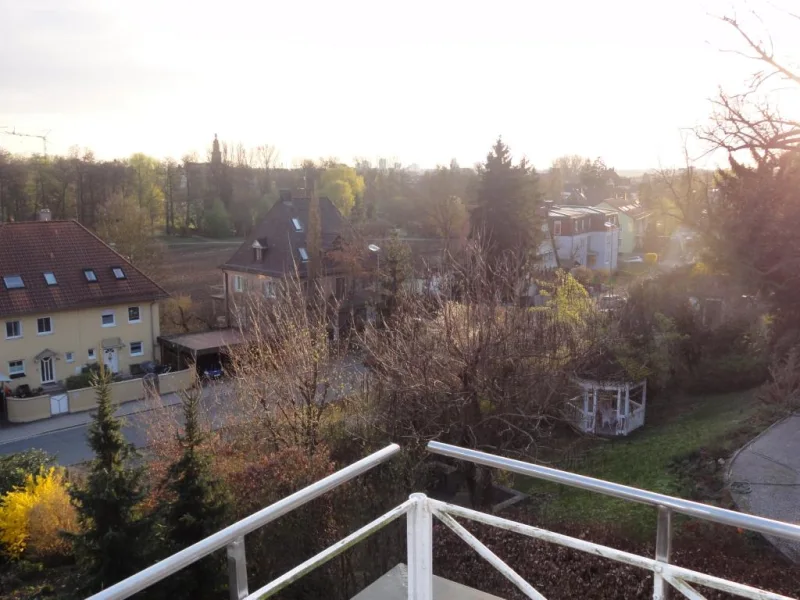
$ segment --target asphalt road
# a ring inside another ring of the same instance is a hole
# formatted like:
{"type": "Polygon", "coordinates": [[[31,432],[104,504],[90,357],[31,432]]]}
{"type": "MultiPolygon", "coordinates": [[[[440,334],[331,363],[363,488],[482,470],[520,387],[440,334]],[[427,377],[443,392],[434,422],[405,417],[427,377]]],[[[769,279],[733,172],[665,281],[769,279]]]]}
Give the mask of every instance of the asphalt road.
{"type": "MultiPolygon", "coordinates": [[[[34,448],[41,449],[55,456],[59,466],[70,466],[92,459],[92,454],[87,442],[88,424],[68,428],[0,445],[0,455],[10,454],[34,448]]],[[[144,448],[147,443],[147,423],[152,416],[148,411],[123,417],[123,432],[127,440],[137,448],[144,448]]],[[[207,393],[204,393],[203,402],[207,417],[211,419],[211,427],[215,429],[220,425],[216,417],[226,412],[224,407],[228,405],[225,399],[226,389],[222,383],[215,393],[207,388],[207,393]]],[[[337,396],[344,396],[360,381],[359,377],[366,371],[360,359],[352,357],[342,361],[341,369],[345,376],[354,378],[343,389],[332,392],[332,401],[337,396]]],[[[177,413],[176,418],[181,419],[178,405],[168,408],[177,413]]]]}
{"type": "MultiPolygon", "coordinates": [[[[51,432],[34,437],[0,445],[0,454],[10,454],[35,448],[41,449],[55,456],[59,465],[68,466],[87,461],[93,457],[87,442],[88,424],[63,430],[51,432]]],[[[143,430],[135,424],[131,424],[122,428],[126,439],[137,447],[143,447],[147,441],[143,430]]]]}

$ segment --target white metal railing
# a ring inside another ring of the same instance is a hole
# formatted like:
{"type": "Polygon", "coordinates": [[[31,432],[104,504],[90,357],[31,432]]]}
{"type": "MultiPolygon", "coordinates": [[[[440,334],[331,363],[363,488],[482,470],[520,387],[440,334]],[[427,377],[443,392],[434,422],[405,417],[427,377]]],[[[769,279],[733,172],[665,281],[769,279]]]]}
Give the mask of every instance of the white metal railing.
{"type": "Polygon", "coordinates": [[[272,596],[306,574],[402,516],[407,514],[408,600],[432,600],[433,580],[433,517],[439,519],[531,599],[545,600],[544,596],[460,524],[454,517],[471,520],[651,571],[654,576],[654,600],[664,599],[670,586],[691,600],[700,600],[704,598],[692,585],[700,585],[754,600],[792,600],[787,597],[670,564],[671,518],[676,513],[800,542],[800,526],[719,508],[550,468],[437,442],[429,442],[429,452],[475,463],[653,506],[657,508],[657,534],[655,558],[641,556],[429,498],[423,494],[412,494],[408,500],[254,592],[248,592],[244,536],[328,491],[387,460],[399,451],[398,445],[391,445],[242,520],[109,588],[93,596],[89,600],[106,600],[127,598],[215,551],[227,546],[231,600],[251,600],[272,596]]]}

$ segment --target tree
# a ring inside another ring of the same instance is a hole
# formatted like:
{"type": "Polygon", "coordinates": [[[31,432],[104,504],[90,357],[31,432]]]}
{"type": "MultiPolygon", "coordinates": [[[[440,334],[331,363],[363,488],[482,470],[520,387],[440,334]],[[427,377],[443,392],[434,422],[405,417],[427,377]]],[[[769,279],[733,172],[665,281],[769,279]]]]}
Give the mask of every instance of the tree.
{"type": "Polygon", "coordinates": [[[382,289],[382,294],[386,309],[386,315],[389,319],[397,306],[404,289],[404,283],[412,274],[411,250],[400,238],[395,230],[391,236],[386,248],[386,257],[380,274],[382,289]]]}
{"type": "Polygon", "coordinates": [[[133,172],[135,191],[134,195],[138,201],[138,205],[148,216],[152,228],[155,224],[157,219],[159,220],[164,213],[163,207],[164,203],[164,192],[162,188],[162,168],[157,160],[142,153],[136,153],[131,156],[128,162],[133,172]]]}
{"type": "Polygon", "coordinates": [[[337,165],[325,169],[321,175],[320,196],[328,197],[344,216],[348,216],[357,200],[363,198],[365,187],[364,178],[357,173],[355,169],[344,165],[337,165]]]}
{"type": "Polygon", "coordinates": [[[460,198],[456,196],[448,196],[435,198],[428,207],[428,218],[431,229],[440,237],[444,239],[449,247],[451,242],[460,238],[464,235],[469,218],[466,208],[460,198]]]}
{"type": "Polygon", "coordinates": [[[472,236],[482,238],[489,252],[490,259],[494,260],[508,252],[518,253],[525,258],[534,258],[543,234],[541,228],[542,218],[538,212],[540,197],[537,187],[537,175],[524,158],[514,165],[508,148],[499,137],[485,163],[478,168],[481,178],[476,208],[472,214],[472,236]]]}
{"type": "Polygon", "coordinates": [[[211,237],[222,238],[230,236],[231,232],[231,222],[225,206],[221,200],[215,199],[210,209],[205,215],[204,231],[211,237]]]}
{"type": "MultiPolygon", "coordinates": [[[[204,436],[201,431],[198,412],[203,389],[195,382],[194,386],[184,392],[181,398],[185,424],[183,434],[178,436],[178,443],[182,450],[180,458],[170,466],[165,484],[174,499],[169,503],[165,511],[166,538],[170,552],[176,552],[216,532],[224,526],[229,502],[226,491],[212,473],[209,459],[203,448],[204,436]]],[[[184,569],[170,580],[170,585],[174,585],[175,595],[188,598],[215,598],[219,596],[223,572],[218,556],[209,556],[184,569]]]]}
{"type": "Polygon", "coordinates": [[[98,591],[146,567],[155,537],[152,520],[140,513],[140,505],[146,494],[142,481],[143,469],[128,466],[128,461],[135,455],[135,451],[122,434],[120,421],[115,416],[111,396],[112,374],[102,366],[93,381],[98,404],[87,433],[88,443],[94,454],[84,486],[69,488],[77,510],[81,532],[73,537],[76,557],[86,573],[85,582],[87,591],[98,591]]]}
{"type": "Polygon", "coordinates": [[[146,273],[152,274],[162,265],[163,245],[154,238],[150,219],[147,210],[139,207],[135,198],[116,195],[100,211],[97,227],[97,234],[128,260],[146,273]]]}

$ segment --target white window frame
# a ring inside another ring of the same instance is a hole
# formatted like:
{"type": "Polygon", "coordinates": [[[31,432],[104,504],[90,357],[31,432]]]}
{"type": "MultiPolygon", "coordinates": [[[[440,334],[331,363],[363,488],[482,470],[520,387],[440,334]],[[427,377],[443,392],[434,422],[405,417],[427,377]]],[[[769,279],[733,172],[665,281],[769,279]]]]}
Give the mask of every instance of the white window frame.
{"type": "Polygon", "coordinates": [[[301,222],[298,218],[292,218],[292,222],[295,229],[295,232],[302,232],[303,230],[303,226],[301,222]]]}
{"type": "Polygon", "coordinates": [[[298,252],[300,256],[302,262],[308,262],[309,258],[307,251],[305,247],[298,247],[298,252]]]}
{"type": "Polygon", "coordinates": [[[555,220],[553,224],[553,235],[558,236],[562,235],[562,225],[560,220],[555,220]]]}
{"type": "Polygon", "coordinates": [[[54,331],[53,319],[49,316],[44,316],[46,317],[41,317],[37,318],[37,335],[39,336],[52,335],[54,331]],[[48,331],[39,331],[39,320],[47,319],[50,327],[48,331]]]}
{"type": "Polygon", "coordinates": [[[23,336],[23,328],[21,320],[15,320],[13,321],[6,321],[5,339],[9,340],[16,339],[21,339],[23,336]],[[18,327],[18,335],[8,336],[8,325],[12,323],[16,323],[18,327]]]}
{"type": "Polygon", "coordinates": [[[273,299],[277,297],[277,283],[274,279],[264,280],[263,288],[265,297],[273,299]]]}
{"type": "Polygon", "coordinates": [[[131,324],[141,323],[142,322],[141,313],[141,307],[139,306],[129,306],[128,309],[128,323],[131,324]],[[131,320],[130,317],[130,310],[134,308],[137,310],[138,315],[138,319],[131,320]]]}
{"type": "Polygon", "coordinates": [[[48,287],[57,285],[58,283],[54,273],[52,272],[44,272],[43,274],[45,281],[48,286],[48,287]]]}
{"type": "Polygon", "coordinates": [[[93,348],[89,348],[87,351],[87,359],[91,361],[95,361],[96,359],[96,350],[93,348]]]}
{"type": "Polygon", "coordinates": [[[8,362],[8,367],[9,377],[16,375],[20,377],[26,376],[25,364],[25,360],[13,360],[8,362]],[[21,371],[15,372],[12,368],[12,364],[19,363],[21,366],[21,371]]]}
{"type": "Polygon", "coordinates": [[[105,328],[116,327],[116,320],[115,311],[104,311],[101,315],[101,326],[105,328]],[[112,323],[108,324],[104,322],[104,318],[110,316],[112,317],[112,323]]]}
{"type": "Polygon", "coordinates": [[[139,341],[135,341],[137,342],[132,342],[129,344],[130,356],[143,356],[144,354],[144,349],[143,342],[139,341]],[[138,352],[134,352],[133,348],[134,344],[138,344],[140,348],[138,352]]]}
{"type": "Polygon", "coordinates": [[[244,277],[240,275],[233,275],[233,284],[234,292],[240,293],[244,293],[244,277]]]}
{"type": "Polygon", "coordinates": [[[74,361],[74,352],[65,352],[65,362],[69,363],[73,363],[74,361]]]}

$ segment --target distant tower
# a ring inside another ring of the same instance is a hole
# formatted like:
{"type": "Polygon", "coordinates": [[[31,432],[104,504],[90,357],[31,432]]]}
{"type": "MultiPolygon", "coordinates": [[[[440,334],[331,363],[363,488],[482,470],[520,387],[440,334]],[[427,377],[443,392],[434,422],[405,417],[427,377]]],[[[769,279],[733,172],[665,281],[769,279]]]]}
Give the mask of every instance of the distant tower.
{"type": "Polygon", "coordinates": [[[214,134],[214,139],[212,148],[212,152],[211,159],[212,165],[221,165],[221,154],[219,144],[219,142],[217,138],[217,134],[214,134]]]}

